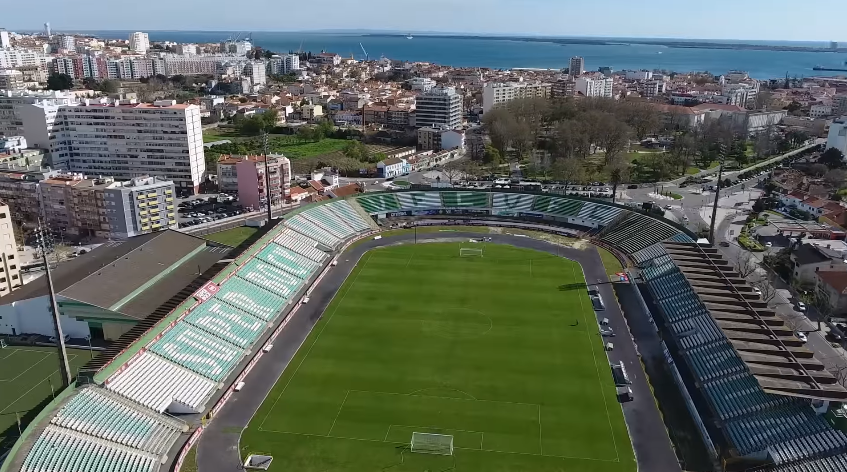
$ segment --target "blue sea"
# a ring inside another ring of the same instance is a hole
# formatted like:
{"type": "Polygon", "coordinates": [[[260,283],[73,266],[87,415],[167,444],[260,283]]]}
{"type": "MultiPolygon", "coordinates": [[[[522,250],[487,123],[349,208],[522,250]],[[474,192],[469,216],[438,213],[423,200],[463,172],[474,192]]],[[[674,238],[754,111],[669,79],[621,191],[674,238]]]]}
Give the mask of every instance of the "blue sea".
{"type": "MultiPolygon", "coordinates": [[[[744,70],[757,79],[783,78],[786,74],[792,77],[825,76],[847,76],[847,72],[813,71],[814,66],[842,67],[847,59],[847,53],[678,48],[630,43],[627,38],[613,38],[616,44],[604,45],[563,45],[554,43],[505,40],[490,38],[443,38],[414,35],[414,39],[407,39],[403,36],[376,36],[365,34],[282,32],[256,32],[251,34],[254,45],[277,52],[298,51],[333,52],[346,57],[364,58],[363,46],[372,59],[382,56],[397,60],[424,61],[457,67],[520,68],[565,68],[571,55],[585,57],[586,70],[595,70],[604,65],[616,70],[637,69],[660,69],[679,72],[704,71],[719,74],[732,70],[744,70]]],[[[148,31],[151,41],[167,41],[197,43],[219,42],[234,35],[226,32],[185,31],[148,31]]],[[[746,44],[759,44],[810,47],[828,47],[828,43],[812,42],[758,41],[742,41],[746,44]]],[[[124,39],[128,37],[129,31],[80,31],[105,38],[124,39]]],[[[734,43],[730,41],[702,40],[714,43],[734,43]]]]}

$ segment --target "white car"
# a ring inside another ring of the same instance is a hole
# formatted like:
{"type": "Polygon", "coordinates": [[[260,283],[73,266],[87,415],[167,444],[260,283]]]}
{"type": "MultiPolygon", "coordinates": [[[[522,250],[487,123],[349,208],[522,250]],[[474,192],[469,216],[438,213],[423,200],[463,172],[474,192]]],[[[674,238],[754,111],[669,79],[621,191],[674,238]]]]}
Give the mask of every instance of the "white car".
{"type": "Polygon", "coordinates": [[[808,341],[807,335],[805,333],[801,332],[795,332],[795,336],[804,343],[808,341]]]}
{"type": "Polygon", "coordinates": [[[765,245],[766,247],[771,248],[773,245],[773,243],[771,242],[767,242],[765,245]]]}
{"type": "Polygon", "coordinates": [[[761,289],[757,287],[753,287],[753,291],[756,295],[760,296],[762,295],[762,291],[761,289]]]}
{"type": "Polygon", "coordinates": [[[797,305],[797,309],[801,312],[805,312],[806,310],[806,306],[804,302],[799,302],[798,300],[797,305]]]}

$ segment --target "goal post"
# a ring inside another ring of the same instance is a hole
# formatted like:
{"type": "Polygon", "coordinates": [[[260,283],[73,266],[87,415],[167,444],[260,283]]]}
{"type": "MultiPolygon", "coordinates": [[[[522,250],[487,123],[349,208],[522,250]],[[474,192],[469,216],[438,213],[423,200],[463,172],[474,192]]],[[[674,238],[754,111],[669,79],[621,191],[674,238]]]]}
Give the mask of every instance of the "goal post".
{"type": "Polygon", "coordinates": [[[0,348],[4,348],[8,347],[7,343],[6,343],[5,339],[0,338],[0,348]]]}
{"type": "Polygon", "coordinates": [[[416,453],[422,453],[442,455],[453,455],[454,446],[453,445],[453,435],[434,434],[430,433],[413,432],[411,440],[411,452],[416,453]]]}
{"type": "Polygon", "coordinates": [[[460,257],[473,257],[477,256],[479,257],[483,257],[483,249],[479,248],[467,248],[461,247],[459,252],[460,257]]]}

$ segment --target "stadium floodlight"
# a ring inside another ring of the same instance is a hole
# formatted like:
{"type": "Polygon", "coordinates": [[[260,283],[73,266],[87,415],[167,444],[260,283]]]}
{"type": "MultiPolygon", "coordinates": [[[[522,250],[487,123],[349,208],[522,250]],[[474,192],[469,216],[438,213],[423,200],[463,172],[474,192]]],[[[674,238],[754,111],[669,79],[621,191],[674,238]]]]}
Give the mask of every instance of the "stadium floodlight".
{"type": "Polygon", "coordinates": [[[480,249],[474,248],[466,248],[462,247],[464,248],[460,248],[460,257],[469,257],[476,256],[483,257],[483,249],[479,248],[480,249]]]}
{"type": "Polygon", "coordinates": [[[442,455],[453,455],[453,435],[433,434],[429,433],[413,432],[411,440],[411,452],[416,453],[424,453],[442,455]]]}

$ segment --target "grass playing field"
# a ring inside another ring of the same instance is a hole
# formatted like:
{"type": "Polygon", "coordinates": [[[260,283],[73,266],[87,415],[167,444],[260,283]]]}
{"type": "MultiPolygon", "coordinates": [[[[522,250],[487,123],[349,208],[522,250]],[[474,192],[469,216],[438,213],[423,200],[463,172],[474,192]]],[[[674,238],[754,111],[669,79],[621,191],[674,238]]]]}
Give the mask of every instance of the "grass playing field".
{"type": "MultiPolygon", "coordinates": [[[[35,407],[51,397],[51,385],[58,395],[61,379],[58,368],[58,358],[55,348],[45,347],[25,347],[9,346],[0,350],[0,456],[18,436],[17,417],[26,422],[36,413],[35,407]]],[[[73,374],[90,359],[89,351],[68,349],[69,365],[73,374]]]]}
{"type": "Polygon", "coordinates": [[[501,245],[465,243],[464,247],[485,249],[483,257],[459,257],[460,243],[431,243],[383,248],[366,253],[266,399],[240,440],[242,454],[265,453],[275,456],[270,470],[307,472],[374,471],[410,472],[439,471],[628,472],[636,470],[632,449],[580,267],[576,263],[544,253],[501,245]],[[413,432],[453,435],[455,451],[452,456],[411,453],[408,446],[413,432]]]}

